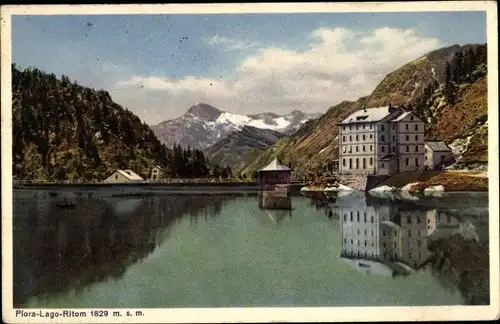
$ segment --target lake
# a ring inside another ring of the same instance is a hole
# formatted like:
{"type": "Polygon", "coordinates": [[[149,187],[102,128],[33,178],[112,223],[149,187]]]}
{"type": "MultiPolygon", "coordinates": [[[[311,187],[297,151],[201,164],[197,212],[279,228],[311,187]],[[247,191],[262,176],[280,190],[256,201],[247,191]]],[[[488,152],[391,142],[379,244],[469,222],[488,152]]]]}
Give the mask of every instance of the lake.
{"type": "Polygon", "coordinates": [[[482,282],[483,288],[475,291],[453,280],[453,271],[429,262],[431,241],[460,235],[482,246],[488,245],[488,193],[447,193],[437,197],[397,197],[389,195],[375,197],[356,192],[340,197],[326,197],[322,194],[282,196],[264,193],[164,192],[158,190],[148,197],[119,197],[121,191],[94,189],[71,191],[16,189],[14,193],[13,233],[14,251],[14,307],[107,308],[294,306],[402,306],[489,304],[489,293],[484,288],[488,281],[484,272],[474,281],[482,282]],[[75,209],[66,209],[56,206],[62,201],[75,202],[75,209]]]}

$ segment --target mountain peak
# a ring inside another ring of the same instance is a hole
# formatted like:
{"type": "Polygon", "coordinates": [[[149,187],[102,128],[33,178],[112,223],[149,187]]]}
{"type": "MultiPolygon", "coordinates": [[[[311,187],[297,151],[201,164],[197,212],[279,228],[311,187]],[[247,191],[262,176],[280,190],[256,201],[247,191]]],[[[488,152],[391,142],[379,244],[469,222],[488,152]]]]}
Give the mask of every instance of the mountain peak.
{"type": "Polygon", "coordinates": [[[222,114],[222,111],[208,104],[202,103],[198,103],[198,104],[191,106],[187,112],[186,111],[185,115],[192,115],[205,119],[205,120],[214,121],[222,114]]]}

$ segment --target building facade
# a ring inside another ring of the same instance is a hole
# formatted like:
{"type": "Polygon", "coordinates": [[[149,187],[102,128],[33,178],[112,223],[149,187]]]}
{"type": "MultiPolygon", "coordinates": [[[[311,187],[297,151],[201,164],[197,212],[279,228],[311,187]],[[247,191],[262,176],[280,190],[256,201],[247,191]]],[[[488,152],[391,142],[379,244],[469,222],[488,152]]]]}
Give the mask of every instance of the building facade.
{"type": "Polygon", "coordinates": [[[435,170],[439,168],[445,164],[453,162],[455,160],[454,155],[452,151],[445,142],[441,141],[425,141],[425,166],[429,169],[435,170]]]}
{"type": "Polygon", "coordinates": [[[424,122],[412,112],[389,105],[388,107],[383,107],[364,109],[355,112],[338,124],[339,128],[339,173],[344,174],[389,175],[399,172],[412,171],[424,168],[424,122]]]}
{"type": "Polygon", "coordinates": [[[163,178],[164,174],[163,168],[157,165],[155,165],[151,170],[150,180],[158,180],[162,178],[163,178]]]}

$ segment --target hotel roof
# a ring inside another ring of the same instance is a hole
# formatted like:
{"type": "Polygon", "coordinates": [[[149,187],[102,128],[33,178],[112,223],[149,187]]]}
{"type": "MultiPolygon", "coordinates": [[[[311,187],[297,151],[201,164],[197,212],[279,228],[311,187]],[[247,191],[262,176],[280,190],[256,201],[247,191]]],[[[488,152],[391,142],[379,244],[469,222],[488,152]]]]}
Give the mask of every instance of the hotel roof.
{"type": "Polygon", "coordinates": [[[395,110],[390,112],[389,110],[389,106],[385,106],[383,107],[372,108],[366,109],[361,109],[355,112],[342,121],[341,124],[359,123],[370,122],[374,122],[379,121],[385,118],[397,110],[395,106],[395,110]]]}
{"type": "Polygon", "coordinates": [[[390,121],[396,122],[401,120],[405,118],[413,112],[410,111],[406,111],[404,112],[400,115],[394,119],[393,119],[390,121]]]}

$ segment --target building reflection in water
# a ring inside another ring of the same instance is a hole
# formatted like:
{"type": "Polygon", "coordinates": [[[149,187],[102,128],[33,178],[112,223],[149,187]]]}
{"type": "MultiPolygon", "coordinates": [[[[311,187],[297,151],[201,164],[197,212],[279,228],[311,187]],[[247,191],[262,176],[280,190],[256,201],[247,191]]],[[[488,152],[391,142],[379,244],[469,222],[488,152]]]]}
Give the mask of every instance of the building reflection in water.
{"type": "Polygon", "coordinates": [[[365,273],[391,276],[400,275],[406,275],[417,269],[427,261],[430,256],[428,245],[429,241],[436,233],[458,225],[458,221],[453,217],[442,213],[438,213],[436,209],[427,209],[408,204],[398,204],[393,201],[384,203],[371,199],[367,196],[359,199],[356,205],[337,206],[333,207],[334,213],[340,216],[342,239],[342,246],[341,257],[348,263],[365,273]]]}
{"type": "Polygon", "coordinates": [[[278,225],[287,217],[292,218],[292,200],[289,194],[288,190],[284,190],[278,187],[273,190],[263,190],[259,191],[258,198],[258,204],[260,209],[264,211],[270,219],[278,225]]]}
{"type": "Polygon", "coordinates": [[[129,266],[144,259],[159,245],[170,225],[183,215],[194,217],[215,217],[221,206],[230,196],[218,196],[174,195],[136,199],[110,197],[106,198],[79,197],[75,209],[65,210],[56,207],[57,200],[39,194],[30,198],[28,203],[16,204],[16,196],[14,200],[13,238],[14,242],[14,307],[22,307],[31,297],[55,293],[63,293],[72,290],[78,291],[91,283],[102,281],[109,277],[121,277],[129,266]]]}

